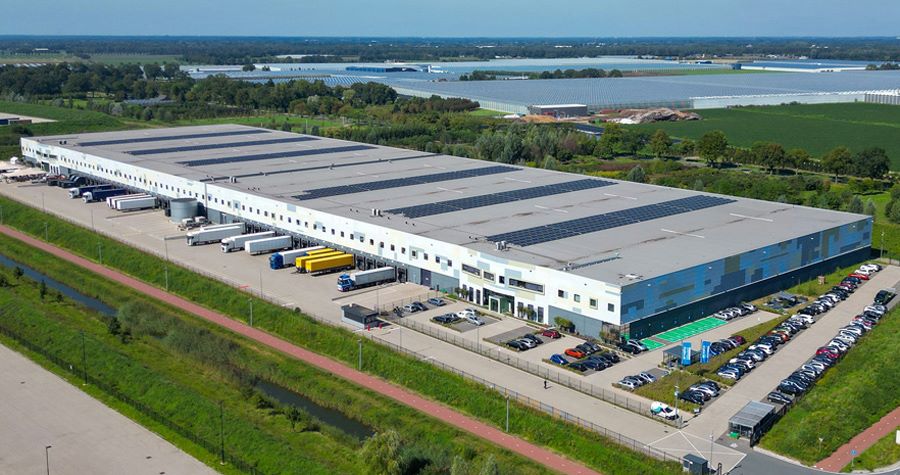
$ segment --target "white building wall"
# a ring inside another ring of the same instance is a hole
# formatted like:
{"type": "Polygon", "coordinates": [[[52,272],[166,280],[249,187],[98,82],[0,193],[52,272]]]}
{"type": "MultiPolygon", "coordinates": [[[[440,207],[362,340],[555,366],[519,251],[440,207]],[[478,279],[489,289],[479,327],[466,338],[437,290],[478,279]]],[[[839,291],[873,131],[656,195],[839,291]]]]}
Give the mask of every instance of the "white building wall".
{"type": "Polygon", "coordinates": [[[368,210],[360,209],[358,217],[350,218],[331,214],[231,188],[233,184],[199,182],[68,149],[63,146],[38,143],[31,139],[22,138],[23,156],[100,179],[146,191],[164,198],[196,198],[209,209],[306,237],[376,256],[459,280],[459,286],[476,289],[483,295],[485,289],[515,297],[516,303],[543,308],[543,323],[552,323],[554,316],[549,311],[550,305],[594,319],[616,325],[620,323],[621,290],[618,286],[582,277],[558,270],[530,265],[505,259],[501,250],[491,254],[385,227],[380,224],[387,217],[371,217],[368,210]],[[544,291],[540,292],[509,285],[510,278],[541,285],[544,291]],[[464,264],[480,270],[480,276],[461,270],[464,264]],[[487,279],[484,270],[493,275],[487,279]]]}

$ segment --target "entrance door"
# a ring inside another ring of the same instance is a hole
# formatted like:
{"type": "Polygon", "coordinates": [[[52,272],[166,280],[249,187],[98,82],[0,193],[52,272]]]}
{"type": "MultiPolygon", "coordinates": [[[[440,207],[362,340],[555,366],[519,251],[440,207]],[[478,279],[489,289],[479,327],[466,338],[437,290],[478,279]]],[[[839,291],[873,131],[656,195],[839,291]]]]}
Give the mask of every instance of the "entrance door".
{"type": "Polygon", "coordinates": [[[492,295],[488,297],[488,308],[492,311],[497,313],[501,313],[500,306],[500,298],[492,295]]]}
{"type": "Polygon", "coordinates": [[[427,286],[427,287],[431,288],[431,277],[432,279],[431,271],[429,270],[422,269],[421,272],[421,285],[427,286]]]}

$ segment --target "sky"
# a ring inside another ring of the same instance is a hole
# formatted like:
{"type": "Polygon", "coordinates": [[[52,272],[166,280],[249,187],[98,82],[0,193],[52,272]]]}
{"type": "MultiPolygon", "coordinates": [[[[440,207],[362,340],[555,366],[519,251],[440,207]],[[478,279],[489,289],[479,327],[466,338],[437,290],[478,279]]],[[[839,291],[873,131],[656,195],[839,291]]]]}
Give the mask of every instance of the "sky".
{"type": "Polygon", "coordinates": [[[0,16],[0,35],[99,35],[300,36],[537,37],[745,36],[900,36],[900,0],[436,0],[30,0],[26,2],[2,1],[10,4],[0,16]]]}

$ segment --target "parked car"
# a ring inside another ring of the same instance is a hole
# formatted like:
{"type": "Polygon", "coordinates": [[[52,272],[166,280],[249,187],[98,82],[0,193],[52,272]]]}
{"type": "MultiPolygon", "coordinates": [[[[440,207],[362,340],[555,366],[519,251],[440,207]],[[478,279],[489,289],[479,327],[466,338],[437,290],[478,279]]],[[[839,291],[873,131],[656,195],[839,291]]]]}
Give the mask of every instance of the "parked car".
{"type": "Polygon", "coordinates": [[[456,322],[460,320],[456,315],[451,313],[452,314],[446,314],[438,316],[432,318],[432,320],[438,323],[445,324],[451,324],[456,322]]]}
{"type": "Polygon", "coordinates": [[[427,302],[432,305],[440,307],[445,305],[445,301],[440,298],[434,297],[428,299],[427,302]]]}
{"type": "Polygon", "coordinates": [[[485,322],[478,317],[470,313],[465,313],[463,318],[466,322],[476,326],[481,326],[485,325],[485,322]]]}
{"type": "Polygon", "coordinates": [[[542,340],[534,334],[529,333],[524,335],[520,338],[528,340],[536,344],[537,345],[543,344],[543,340],[542,340]]]}
{"type": "Polygon", "coordinates": [[[588,369],[586,365],[583,364],[585,363],[579,362],[575,362],[568,365],[568,367],[572,369],[577,371],[582,372],[586,371],[588,369]]]}
{"type": "Polygon", "coordinates": [[[878,292],[874,298],[874,302],[879,305],[885,305],[891,301],[896,295],[893,291],[887,289],[883,289],[878,292]]]}
{"type": "Polygon", "coordinates": [[[415,313],[419,311],[418,307],[412,304],[408,304],[403,307],[403,311],[409,313],[415,313]]]}
{"type": "Polygon", "coordinates": [[[639,347],[630,343],[626,342],[624,343],[620,343],[617,347],[621,350],[627,353],[634,354],[640,354],[643,350],[639,347]]]}
{"type": "Polygon", "coordinates": [[[706,401],[703,394],[697,391],[684,391],[678,394],[678,398],[686,401],[694,403],[700,405],[704,405],[706,401]]]}
{"type": "Polygon", "coordinates": [[[778,403],[782,404],[789,405],[793,403],[793,401],[790,397],[783,393],[777,391],[773,391],[768,394],[767,399],[770,402],[778,403]]]}
{"type": "Polygon", "coordinates": [[[640,386],[637,382],[631,380],[623,379],[617,382],[617,384],[627,389],[632,390],[633,390],[640,386]]]}
{"type": "Polygon", "coordinates": [[[871,278],[867,275],[862,273],[856,272],[855,273],[851,273],[848,277],[853,277],[859,279],[863,281],[867,281],[871,278]]]}
{"type": "Polygon", "coordinates": [[[517,339],[507,341],[506,345],[510,347],[519,351],[525,351],[531,348],[524,341],[517,339]]]}
{"type": "Polygon", "coordinates": [[[584,352],[578,349],[573,348],[569,348],[564,351],[565,356],[566,355],[577,359],[581,359],[585,357],[586,355],[584,352]]]}
{"type": "Polygon", "coordinates": [[[427,311],[428,307],[421,302],[417,301],[415,301],[410,304],[415,307],[420,311],[427,311]]]}
{"type": "Polygon", "coordinates": [[[554,329],[546,329],[541,332],[542,337],[543,336],[548,337],[553,339],[557,339],[562,337],[561,333],[558,330],[554,329]]]}
{"type": "Polygon", "coordinates": [[[554,354],[550,356],[550,361],[555,364],[561,365],[563,366],[568,365],[568,360],[565,359],[562,355],[558,354],[554,354]]]}
{"type": "Polygon", "coordinates": [[[606,352],[599,355],[598,356],[598,357],[603,358],[607,360],[612,363],[617,363],[621,361],[619,356],[613,352],[606,352]]]}
{"type": "Polygon", "coordinates": [[[650,410],[651,415],[665,419],[670,420],[674,420],[678,418],[677,411],[668,405],[661,402],[655,401],[651,403],[650,410]]]}
{"type": "Polygon", "coordinates": [[[583,344],[576,345],[575,348],[576,349],[580,351],[586,355],[589,355],[595,353],[595,351],[592,346],[591,346],[586,343],[581,343],[583,344]]]}

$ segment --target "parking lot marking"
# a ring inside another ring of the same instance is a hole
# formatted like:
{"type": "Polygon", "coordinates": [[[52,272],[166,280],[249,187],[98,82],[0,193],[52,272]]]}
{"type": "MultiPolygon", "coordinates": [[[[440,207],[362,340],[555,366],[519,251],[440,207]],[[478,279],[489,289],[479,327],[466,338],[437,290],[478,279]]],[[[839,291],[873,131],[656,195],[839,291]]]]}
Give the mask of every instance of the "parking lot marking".
{"type": "Polygon", "coordinates": [[[713,317],[704,318],[653,336],[653,338],[664,341],[675,342],[692,337],[699,334],[727,323],[723,320],[713,317]]]}

